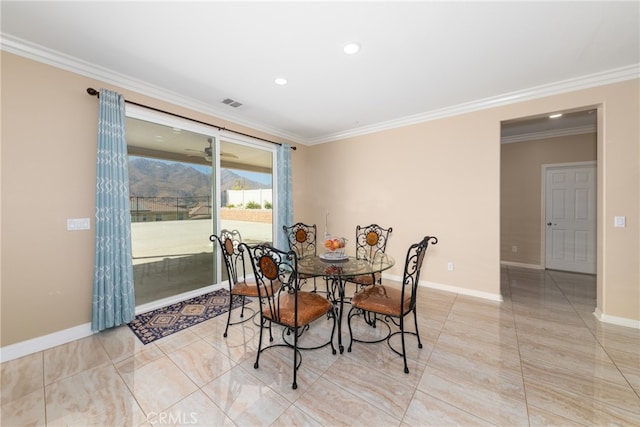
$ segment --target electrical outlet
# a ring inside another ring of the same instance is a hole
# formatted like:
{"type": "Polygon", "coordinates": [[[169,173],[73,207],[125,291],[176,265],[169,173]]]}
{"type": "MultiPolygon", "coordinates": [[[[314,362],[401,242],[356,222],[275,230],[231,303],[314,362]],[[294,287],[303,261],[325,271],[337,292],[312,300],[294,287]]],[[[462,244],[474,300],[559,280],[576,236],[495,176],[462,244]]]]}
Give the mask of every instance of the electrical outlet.
{"type": "Polygon", "coordinates": [[[512,252],[516,253],[518,251],[518,247],[515,245],[513,245],[512,248],[512,252]]]}
{"type": "Polygon", "coordinates": [[[447,270],[449,271],[453,271],[454,269],[454,263],[452,262],[448,262],[447,266],[447,270]]]}

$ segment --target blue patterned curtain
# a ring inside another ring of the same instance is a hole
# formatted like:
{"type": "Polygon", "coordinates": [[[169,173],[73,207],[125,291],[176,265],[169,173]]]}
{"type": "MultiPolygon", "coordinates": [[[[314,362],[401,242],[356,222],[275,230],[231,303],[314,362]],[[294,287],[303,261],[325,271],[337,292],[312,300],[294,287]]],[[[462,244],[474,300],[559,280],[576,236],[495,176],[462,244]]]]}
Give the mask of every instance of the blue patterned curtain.
{"type": "Polygon", "coordinates": [[[293,200],[291,180],[291,147],[287,144],[283,144],[277,148],[277,180],[278,184],[277,193],[278,209],[276,215],[276,234],[274,244],[277,248],[286,248],[288,243],[284,238],[284,234],[282,231],[282,225],[293,225],[293,200]]]}
{"type": "Polygon", "coordinates": [[[95,259],[92,310],[92,331],[98,331],[133,321],[135,313],[132,260],[127,147],[125,135],[125,103],[122,95],[101,88],[99,95],[99,106],[97,162],[95,238],[95,259]]]}

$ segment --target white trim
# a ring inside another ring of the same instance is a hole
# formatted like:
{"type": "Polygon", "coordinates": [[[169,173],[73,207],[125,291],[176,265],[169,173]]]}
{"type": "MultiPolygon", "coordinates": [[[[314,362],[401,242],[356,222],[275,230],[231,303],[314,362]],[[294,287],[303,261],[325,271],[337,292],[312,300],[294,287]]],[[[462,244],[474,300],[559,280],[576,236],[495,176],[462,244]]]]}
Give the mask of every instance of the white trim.
{"type": "MultiPolygon", "coordinates": [[[[503,298],[501,294],[490,293],[449,285],[441,284],[433,282],[420,280],[419,286],[440,290],[453,293],[485,299],[494,301],[503,302],[503,298]]],[[[388,280],[399,282],[402,282],[402,275],[389,275],[383,273],[382,277],[388,280]]]]}
{"type": "Polygon", "coordinates": [[[582,134],[589,134],[597,132],[597,126],[593,125],[588,125],[586,126],[575,127],[569,128],[527,133],[518,135],[503,137],[501,139],[501,144],[530,141],[537,140],[582,134]]]}
{"type": "Polygon", "coordinates": [[[605,323],[637,329],[640,329],[640,320],[636,320],[627,318],[620,317],[603,314],[599,308],[596,308],[593,314],[601,322],[605,323]]]}
{"type": "Polygon", "coordinates": [[[318,138],[308,139],[260,124],[250,122],[239,117],[231,116],[228,112],[204,103],[113,71],[4,33],[0,33],[0,49],[21,56],[59,68],[137,92],[144,95],[203,113],[298,143],[305,145],[314,145],[420,123],[480,110],[502,106],[563,93],[640,78],[640,63],[632,65],[522,90],[430,111],[372,125],[326,135],[318,138]]]}
{"type": "Polygon", "coordinates": [[[39,337],[28,340],[0,348],[0,363],[2,363],[22,357],[31,354],[48,349],[80,339],[90,336],[94,333],[91,329],[91,322],[39,337]]]}
{"type": "Polygon", "coordinates": [[[421,281],[419,285],[424,286],[430,288],[455,293],[462,295],[470,296],[498,302],[503,302],[504,300],[501,294],[497,294],[473,290],[471,289],[455,286],[426,281],[421,281]]]}
{"type": "Polygon", "coordinates": [[[0,50],[12,53],[39,62],[123,88],[163,101],[210,115],[225,120],[295,142],[304,144],[300,137],[262,124],[253,123],[237,116],[228,115],[228,111],[182,95],[114,71],[50,49],[4,33],[0,33],[0,50]]]}
{"type": "MultiPolygon", "coordinates": [[[[63,330],[47,335],[35,338],[0,348],[0,363],[16,359],[31,354],[42,351],[93,335],[94,333],[91,329],[91,322],[63,330]]],[[[202,295],[211,292],[224,288],[224,283],[205,287],[141,305],[136,307],[135,313],[136,315],[202,295]]]]}
{"type": "Polygon", "coordinates": [[[530,264],[522,263],[507,261],[500,261],[500,265],[515,267],[531,269],[540,270],[544,270],[543,266],[539,264],[530,264]]]}
{"type": "Polygon", "coordinates": [[[333,134],[307,141],[308,145],[314,145],[386,130],[420,123],[467,113],[526,101],[558,94],[635,79],[640,78],[640,63],[629,66],[544,85],[465,103],[402,118],[333,134]]]}

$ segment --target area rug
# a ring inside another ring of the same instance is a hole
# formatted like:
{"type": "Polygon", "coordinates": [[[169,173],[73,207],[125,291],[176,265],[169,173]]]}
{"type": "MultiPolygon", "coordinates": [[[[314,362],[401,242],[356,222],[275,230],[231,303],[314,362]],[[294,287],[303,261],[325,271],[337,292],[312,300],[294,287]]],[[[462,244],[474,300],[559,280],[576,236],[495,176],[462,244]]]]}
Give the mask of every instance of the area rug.
{"type": "MultiPolygon", "coordinates": [[[[222,289],[148,312],[137,315],[133,321],[127,325],[145,345],[154,341],[202,322],[228,312],[230,295],[228,290],[222,289]]],[[[242,298],[238,296],[233,296],[232,309],[242,306],[242,298]]],[[[248,304],[251,300],[247,298],[244,303],[248,304]]]]}

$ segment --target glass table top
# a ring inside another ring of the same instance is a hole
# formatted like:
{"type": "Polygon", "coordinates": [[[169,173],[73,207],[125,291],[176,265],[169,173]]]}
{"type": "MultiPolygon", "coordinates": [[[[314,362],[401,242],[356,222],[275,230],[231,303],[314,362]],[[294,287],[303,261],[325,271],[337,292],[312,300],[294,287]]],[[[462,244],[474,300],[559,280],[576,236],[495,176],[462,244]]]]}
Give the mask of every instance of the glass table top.
{"type": "Polygon", "coordinates": [[[344,259],[336,260],[325,259],[322,255],[304,257],[298,260],[298,273],[311,276],[321,276],[339,278],[381,272],[390,268],[395,264],[395,260],[390,256],[385,253],[371,260],[361,259],[351,256],[344,259]]]}

